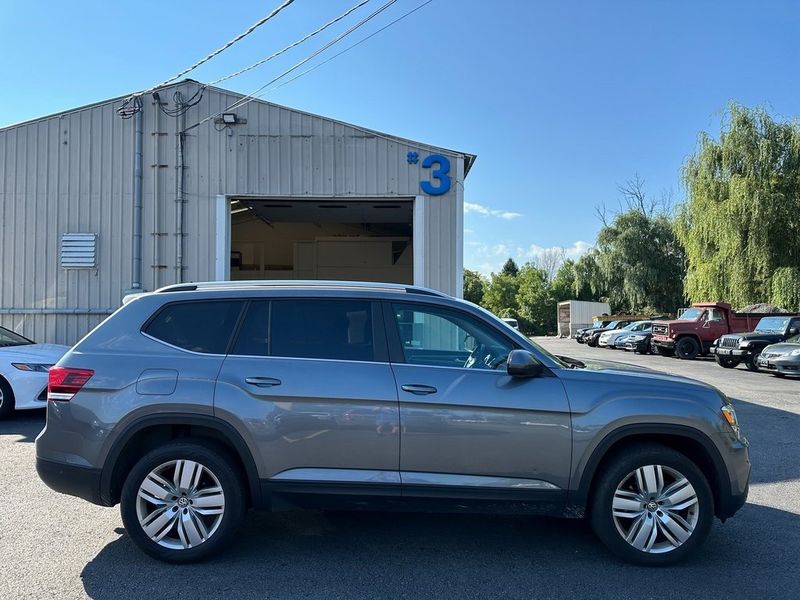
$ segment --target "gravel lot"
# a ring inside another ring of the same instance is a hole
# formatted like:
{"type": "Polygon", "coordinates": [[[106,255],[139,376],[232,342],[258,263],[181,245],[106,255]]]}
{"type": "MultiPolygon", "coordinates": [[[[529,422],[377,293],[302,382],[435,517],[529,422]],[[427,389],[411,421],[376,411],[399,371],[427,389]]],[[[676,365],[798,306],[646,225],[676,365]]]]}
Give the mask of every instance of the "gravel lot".
{"type": "Polygon", "coordinates": [[[21,413],[0,426],[0,598],[151,598],[192,599],[221,596],[244,598],[374,598],[378,596],[412,598],[562,597],[661,598],[800,597],[800,577],[797,566],[800,553],[800,381],[781,380],[765,374],[724,370],[706,359],[691,362],[583,347],[573,341],[542,338],[537,341],[554,352],[579,358],[626,361],[711,382],[733,398],[743,427],[752,444],[753,482],[748,504],[727,524],[716,523],[710,539],[694,562],[671,568],[653,570],[624,565],[610,556],[582,522],[522,517],[322,513],[251,514],[232,548],[212,562],[184,567],[165,566],[142,555],[125,536],[117,508],[104,509],[48,490],[35,476],[33,440],[43,425],[43,413],[21,413]]]}

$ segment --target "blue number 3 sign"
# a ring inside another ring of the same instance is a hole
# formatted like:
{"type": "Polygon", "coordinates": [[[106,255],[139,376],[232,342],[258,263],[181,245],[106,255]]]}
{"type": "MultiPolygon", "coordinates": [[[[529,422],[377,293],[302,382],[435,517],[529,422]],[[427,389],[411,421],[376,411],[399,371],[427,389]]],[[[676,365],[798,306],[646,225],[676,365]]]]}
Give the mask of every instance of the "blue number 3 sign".
{"type": "Polygon", "coordinates": [[[434,196],[438,195],[442,195],[448,192],[451,186],[451,179],[449,175],[450,166],[450,162],[448,158],[442,155],[436,154],[431,154],[424,159],[421,166],[427,169],[431,169],[434,164],[438,167],[431,170],[431,179],[438,180],[438,185],[434,185],[431,181],[421,181],[420,186],[424,193],[434,196]]]}

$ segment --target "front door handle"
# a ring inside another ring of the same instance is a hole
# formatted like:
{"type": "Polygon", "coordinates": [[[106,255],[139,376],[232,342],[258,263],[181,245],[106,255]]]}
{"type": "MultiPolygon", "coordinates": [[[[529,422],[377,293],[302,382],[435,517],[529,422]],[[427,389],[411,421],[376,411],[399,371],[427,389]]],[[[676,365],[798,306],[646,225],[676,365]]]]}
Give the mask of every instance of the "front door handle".
{"type": "Polygon", "coordinates": [[[432,394],[437,392],[436,388],[432,386],[420,384],[405,384],[400,387],[404,391],[418,395],[423,395],[432,394]]]}
{"type": "Polygon", "coordinates": [[[247,377],[244,381],[248,384],[260,387],[272,387],[277,386],[281,384],[281,380],[271,377],[259,377],[247,377]]]}

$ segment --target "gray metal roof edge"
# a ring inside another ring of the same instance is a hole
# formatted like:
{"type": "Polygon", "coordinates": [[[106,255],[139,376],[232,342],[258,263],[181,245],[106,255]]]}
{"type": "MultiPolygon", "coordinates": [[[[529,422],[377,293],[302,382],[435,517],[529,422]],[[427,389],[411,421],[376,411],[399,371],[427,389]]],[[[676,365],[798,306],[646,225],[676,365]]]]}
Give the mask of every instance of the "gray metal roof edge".
{"type": "MultiPolygon", "coordinates": [[[[465,178],[476,159],[477,155],[438,146],[401,137],[318,114],[260,99],[253,99],[253,101],[338,124],[356,129],[363,132],[408,145],[419,146],[460,156],[465,159],[464,174],[465,178]]],[[[29,125],[65,115],[124,100],[137,92],[134,92],[50,114],[0,127],[0,132],[23,126],[29,125]]],[[[205,84],[191,78],[188,78],[162,86],[158,90],[167,89],[190,83],[205,87],[214,91],[243,98],[246,94],[227,89],[205,84]]]]}

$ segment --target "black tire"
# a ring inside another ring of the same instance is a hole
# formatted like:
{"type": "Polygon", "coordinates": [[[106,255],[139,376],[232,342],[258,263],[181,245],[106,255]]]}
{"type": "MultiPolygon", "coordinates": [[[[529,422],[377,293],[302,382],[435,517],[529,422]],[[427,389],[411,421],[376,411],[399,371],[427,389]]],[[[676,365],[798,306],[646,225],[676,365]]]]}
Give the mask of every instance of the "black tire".
{"type": "Polygon", "coordinates": [[[772,374],[779,378],[784,378],[786,374],[778,372],[775,372],[772,374]]]}
{"type": "Polygon", "coordinates": [[[599,338],[599,336],[594,336],[590,338],[586,342],[589,347],[597,347],[599,338]]]}
{"type": "Polygon", "coordinates": [[[577,343],[582,344],[584,344],[585,343],[583,339],[581,338],[577,338],[576,336],[576,339],[577,343]]]}
{"type": "Polygon", "coordinates": [[[757,360],[761,353],[761,349],[759,349],[754,351],[745,358],[744,363],[745,367],[750,371],[755,372],[759,371],[757,360]]]}
{"type": "Polygon", "coordinates": [[[674,350],[666,348],[659,346],[651,346],[651,352],[654,347],[656,353],[661,356],[670,357],[674,355],[674,350]]]}
{"type": "Polygon", "coordinates": [[[700,347],[695,338],[686,336],[688,337],[679,338],[676,342],[675,347],[675,355],[681,359],[691,360],[696,358],[700,352],[700,347]]]}
{"type": "Polygon", "coordinates": [[[694,553],[705,540],[710,532],[714,516],[713,496],[709,485],[701,470],[686,456],[670,448],[655,444],[642,444],[618,453],[602,466],[604,470],[594,484],[590,512],[591,525],[595,533],[616,556],[630,563],[645,566],[666,566],[682,561],[694,553]],[[617,487],[637,469],[648,465],[659,465],[673,469],[687,479],[694,489],[697,499],[697,522],[692,533],[682,544],[671,550],[663,553],[649,553],[635,548],[626,541],[615,523],[612,506],[617,487]]]}
{"type": "Polygon", "coordinates": [[[161,561],[172,563],[187,563],[200,561],[217,552],[228,540],[240,523],[245,513],[245,499],[244,482],[232,459],[224,448],[211,442],[191,440],[169,442],[145,454],[133,467],[125,480],[121,495],[121,515],[126,531],[135,544],[147,554],[161,561]],[[191,460],[201,464],[216,477],[224,495],[224,512],[216,529],[206,540],[194,547],[179,549],[167,548],[152,540],[144,530],[137,515],[137,499],[140,486],[149,473],[160,466],[175,460],[191,460]]]}
{"type": "Polygon", "coordinates": [[[724,368],[734,368],[738,366],[741,361],[734,358],[715,355],[715,359],[718,365],[722,366],[724,368]]]}
{"type": "Polygon", "coordinates": [[[13,414],[15,405],[15,400],[13,392],[9,384],[4,378],[0,377],[0,420],[7,418],[13,414]]]}

